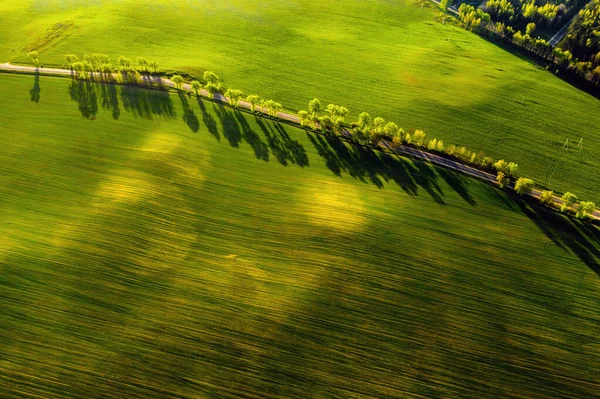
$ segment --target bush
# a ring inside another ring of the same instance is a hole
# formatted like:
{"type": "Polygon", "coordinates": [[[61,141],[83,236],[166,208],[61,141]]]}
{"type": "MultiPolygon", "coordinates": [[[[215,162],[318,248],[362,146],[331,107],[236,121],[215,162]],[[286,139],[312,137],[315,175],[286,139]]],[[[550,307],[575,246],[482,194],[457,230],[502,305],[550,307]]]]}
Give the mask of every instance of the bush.
{"type": "Polygon", "coordinates": [[[535,184],[533,180],[526,178],[522,177],[517,180],[517,181],[514,189],[517,194],[522,195],[523,195],[527,194],[533,190],[535,184]]]}

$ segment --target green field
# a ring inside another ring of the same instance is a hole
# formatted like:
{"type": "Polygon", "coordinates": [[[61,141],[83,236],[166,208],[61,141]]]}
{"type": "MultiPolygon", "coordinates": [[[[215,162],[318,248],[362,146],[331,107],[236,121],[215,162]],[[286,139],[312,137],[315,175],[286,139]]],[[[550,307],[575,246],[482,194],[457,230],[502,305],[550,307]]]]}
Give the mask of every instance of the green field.
{"type": "Polygon", "coordinates": [[[63,65],[65,53],[106,53],[114,60],[121,55],[131,57],[142,56],[156,61],[165,70],[181,70],[198,74],[207,69],[213,70],[223,77],[226,85],[277,100],[292,109],[301,109],[312,97],[348,106],[354,117],[363,110],[396,122],[406,129],[422,128],[431,137],[485,151],[488,155],[517,162],[523,174],[557,191],[573,191],[581,197],[600,203],[600,131],[600,102],[532,64],[461,28],[434,21],[434,12],[426,7],[422,9],[409,1],[353,0],[326,1],[314,0],[289,0],[265,3],[257,0],[223,0],[158,2],[146,0],[86,1],[84,6],[76,6],[74,0],[8,0],[0,4],[3,21],[0,31],[0,61],[29,62],[24,51],[37,49],[45,65],[63,65]],[[572,143],[569,149],[562,148],[567,138],[572,143]],[[575,146],[583,138],[583,151],[575,146]]]}
{"type": "Polygon", "coordinates": [[[210,103],[173,94],[76,82],[63,78],[0,75],[0,302],[0,383],[3,398],[351,398],[589,398],[598,396],[600,360],[600,295],[600,232],[594,227],[573,222],[516,201],[486,184],[425,164],[371,153],[210,103]]]}

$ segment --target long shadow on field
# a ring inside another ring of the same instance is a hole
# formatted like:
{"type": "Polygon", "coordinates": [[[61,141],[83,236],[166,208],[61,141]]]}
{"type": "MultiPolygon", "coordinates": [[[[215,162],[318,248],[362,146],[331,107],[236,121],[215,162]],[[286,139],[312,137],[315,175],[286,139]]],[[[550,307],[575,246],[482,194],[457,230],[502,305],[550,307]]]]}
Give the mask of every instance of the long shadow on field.
{"type": "Polygon", "coordinates": [[[438,173],[446,182],[449,186],[453,188],[466,202],[473,206],[477,204],[474,198],[470,194],[467,188],[467,178],[463,175],[457,172],[452,171],[448,169],[443,168],[439,168],[438,173]]]}
{"type": "Polygon", "coordinates": [[[39,81],[39,72],[37,68],[36,69],[36,70],[34,78],[34,84],[32,88],[29,92],[30,92],[31,100],[32,102],[39,103],[40,99],[40,93],[41,91],[39,81]]]}
{"type": "MultiPolygon", "coordinates": [[[[409,163],[398,157],[385,153],[381,153],[370,148],[346,142],[337,137],[327,137],[307,132],[308,137],[320,155],[325,159],[326,165],[333,173],[339,176],[344,172],[361,181],[375,185],[379,188],[383,188],[384,182],[393,181],[411,196],[417,196],[419,187],[427,192],[437,202],[441,204],[445,203],[442,198],[443,193],[437,182],[437,176],[430,166],[422,162],[409,163]]],[[[465,186],[461,186],[463,198],[467,195],[465,186]]]]}
{"type": "Polygon", "coordinates": [[[258,134],[252,130],[246,119],[243,114],[239,111],[235,111],[234,115],[241,128],[242,138],[253,148],[256,158],[268,162],[269,158],[269,150],[266,144],[263,142],[258,134]]]}
{"type": "MultiPolygon", "coordinates": [[[[176,117],[171,98],[168,92],[161,90],[142,88],[126,85],[117,85],[109,83],[98,83],[87,80],[80,80],[73,78],[69,87],[70,98],[78,103],[78,107],[82,116],[89,119],[95,118],[100,104],[105,109],[110,109],[114,120],[118,120],[121,114],[120,101],[125,110],[137,117],[152,119],[158,116],[171,119],[176,117]]],[[[193,126],[193,117],[190,122],[193,126]]],[[[154,84],[154,88],[159,87],[154,84]]]]}
{"type": "Polygon", "coordinates": [[[223,134],[228,141],[232,147],[238,148],[242,138],[241,130],[233,114],[233,112],[222,105],[216,105],[213,102],[213,110],[217,115],[221,123],[223,131],[223,134]]]}
{"type": "Polygon", "coordinates": [[[207,127],[211,135],[220,143],[220,135],[217,128],[217,124],[214,118],[211,114],[207,112],[204,102],[201,97],[197,97],[197,101],[202,113],[203,124],[207,127]]]}
{"type": "Polygon", "coordinates": [[[123,108],[128,112],[133,114],[134,116],[148,119],[152,119],[157,116],[163,117],[169,119],[174,119],[176,116],[171,98],[168,92],[160,90],[150,90],[132,86],[124,85],[120,87],[120,97],[123,104],[123,108]]]}
{"type": "MultiPolygon", "coordinates": [[[[516,196],[515,201],[521,209],[552,242],[561,250],[565,252],[571,251],[594,272],[600,277],[600,251],[597,245],[600,244],[600,231],[594,226],[587,223],[572,219],[540,205],[527,203],[520,198],[516,196]]],[[[555,253],[551,256],[557,256],[555,253]]]]}
{"type": "Polygon", "coordinates": [[[290,163],[295,164],[301,167],[309,166],[309,162],[308,157],[304,148],[297,140],[292,140],[281,124],[264,119],[260,117],[255,117],[256,122],[263,132],[267,140],[268,147],[270,151],[282,165],[286,166],[290,163]]]}
{"type": "Polygon", "coordinates": [[[98,110],[98,98],[95,85],[88,81],[77,80],[73,79],[69,87],[70,99],[77,102],[79,110],[83,118],[93,119],[96,117],[98,110]]]}
{"type": "Polygon", "coordinates": [[[200,125],[198,118],[190,106],[188,100],[185,95],[181,92],[179,92],[179,97],[182,105],[183,111],[183,119],[187,126],[194,132],[198,132],[200,125]]]}
{"type": "Polygon", "coordinates": [[[104,109],[110,109],[114,120],[118,120],[120,116],[120,107],[118,97],[117,87],[112,84],[101,84],[100,87],[100,92],[101,104],[104,109]]]}

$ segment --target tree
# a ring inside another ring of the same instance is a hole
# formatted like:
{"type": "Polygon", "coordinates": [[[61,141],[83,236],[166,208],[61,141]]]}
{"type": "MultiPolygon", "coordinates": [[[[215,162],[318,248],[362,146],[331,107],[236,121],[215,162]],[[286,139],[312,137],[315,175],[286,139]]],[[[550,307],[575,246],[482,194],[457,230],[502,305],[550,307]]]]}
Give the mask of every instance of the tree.
{"type": "Polygon", "coordinates": [[[425,140],[425,136],[426,136],[425,132],[422,130],[417,129],[414,133],[412,138],[414,143],[419,146],[423,146],[425,140]]]}
{"type": "Polygon", "coordinates": [[[440,3],[440,8],[445,12],[449,6],[451,2],[450,0],[441,0],[440,3]]]}
{"type": "Polygon", "coordinates": [[[437,140],[436,138],[432,138],[434,139],[430,140],[427,146],[428,150],[436,150],[437,146],[437,140]]]}
{"type": "Polygon", "coordinates": [[[393,139],[397,136],[399,129],[398,125],[396,123],[392,122],[387,122],[383,128],[383,130],[384,134],[393,139]]]}
{"type": "Polygon", "coordinates": [[[158,71],[158,66],[157,62],[153,61],[149,61],[151,62],[148,62],[148,66],[151,68],[153,73],[157,73],[158,71]]]}
{"type": "Polygon", "coordinates": [[[505,188],[509,184],[509,180],[505,173],[503,172],[498,172],[496,179],[497,182],[500,188],[505,188]]]}
{"type": "Polygon", "coordinates": [[[407,144],[411,144],[412,143],[412,139],[411,135],[407,132],[405,138],[406,139],[404,139],[407,144]]]}
{"type": "Polygon", "coordinates": [[[177,74],[173,75],[172,75],[171,79],[174,83],[177,89],[180,90],[182,89],[182,85],[184,81],[183,77],[177,74]]]}
{"type": "Polygon", "coordinates": [[[137,57],[136,59],[136,63],[140,72],[148,72],[148,64],[149,64],[148,60],[142,57],[137,57]]]}
{"type": "Polygon", "coordinates": [[[569,192],[567,192],[561,198],[563,202],[560,209],[562,213],[566,211],[574,205],[577,204],[578,200],[577,196],[569,192]]]}
{"type": "Polygon", "coordinates": [[[553,196],[553,191],[544,190],[546,191],[542,191],[540,195],[539,200],[542,204],[551,205],[555,204],[554,203],[553,196]]]}
{"type": "Polygon", "coordinates": [[[131,60],[125,57],[121,56],[120,56],[117,61],[119,66],[119,69],[124,72],[132,69],[132,65],[131,60]]]}
{"type": "Polygon", "coordinates": [[[208,70],[203,73],[203,77],[204,81],[208,84],[212,84],[216,86],[220,86],[220,80],[218,76],[213,72],[208,70]]]}
{"type": "Polygon", "coordinates": [[[300,125],[304,127],[305,126],[310,122],[310,117],[307,111],[303,110],[299,110],[297,115],[298,115],[300,121],[300,125]]]}
{"type": "Polygon", "coordinates": [[[515,176],[516,173],[518,169],[518,164],[517,164],[513,162],[509,162],[507,166],[507,174],[510,176],[515,176]]]}
{"type": "Polygon", "coordinates": [[[200,95],[199,94],[199,91],[202,86],[201,84],[198,80],[194,80],[191,82],[191,86],[194,91],[196,96],[200,95]]]}
{"type": "Polygon", "coordinates": [[[230,89],[226,91],[225,96],[229,98],[229,103],[233,106],[238,106],[240,98],[241,98],[243,94],[242,90],[230,89]]]}
{"type": "Polygon", "coordinates": [[[278,117],[278,113],[282,111],[283,108],[281,104],[277,102],[273,102],[272,107],[271,105],[272,115],[274,117],[278,117]]]}
{"type": "Polygon", "coordinates": [[[309,114],[314,115],[320,116],[322,112],[322,109],[320,100],[316,98],[315,98],[308,103],[308,110],[309,114]]]}
{"type": "Polygon", "coordinates": [[[40,61],[39,63],[38,52],[36,51],[31,51],[27,53],[29,54],[28,55],[32,60],[33,62],[36,67],[39,66],[40,61]]]}
{"type": "Polygon", "coordinates": [[[328,133],[333,125],[333,122],[329,116],[330,115],[323,115],[323,116],[319,118],[319,121],[321,129],[324,133],[328,133]]]}
{"type": "Polygon", "coordinates": [[[78,62],[78,58],[77,55],[73,54],[67,54],[66,56],[66,60],[69,64],[69,69],[73,69],[73,66],[72,66],[74,62],[78,62]]]}
{"type": "Polygon", "coordinates": [[[509,174],[508,165],[503,159],[498,161],[493,165],[495,170],[499,172],[502,172],[508,175],[509,174]]]}
{"type": "Polygon", "coordinates": [[[526,27],[526,35],[532,36],[536,28],[536,24],[532,22],[530,23],[528,23],[526,27]]]}
{"type": "Polygon", "coordinates": [[[586,218],[595,211],[595,204],[592,202],[586,202],[582,201],[579,205],[577,209],[576,216],[577,218],[584,219],[586,218]]]}
{"type": "Polygon", "coordinates": [[[533,189],[535,184],[533,180],[528,178],[520,177],[517,181],[514,188],[515,192],[520,195],[524,195],[528,193],[533,189]]]}
{"type": "Polygon", "coordinates": [[[218,84],[208,83],[205,85],[205,89],[207,90],[209,99],[210,98],[214,98],[214,94],[219,92],[220,90],[220,85],[218,84]]]}
{"type": "Polygon", "coordinates": [[[256,109],[256,105],[260,103],[261,101],[260,97],[257,95],[249,95],[246,97],[246,101],[250,104],[250,110],[254,113],[256,109]]]}
{"type": "Polygon", "coordinates": [[[371,122],[371,118],[368,112],[361,112],[358,117],[358,121],[356,122],[357,128],[358,126],[359,131],[364,132],[370,129],[371,122]]]}
{"type": "Polygon", "coordinates": [[[445,148],[444,149],[444,144],[442,140],[439,140],[437,144],[437,146],[436,150],[439,152],[444,152],[445,148]]]}

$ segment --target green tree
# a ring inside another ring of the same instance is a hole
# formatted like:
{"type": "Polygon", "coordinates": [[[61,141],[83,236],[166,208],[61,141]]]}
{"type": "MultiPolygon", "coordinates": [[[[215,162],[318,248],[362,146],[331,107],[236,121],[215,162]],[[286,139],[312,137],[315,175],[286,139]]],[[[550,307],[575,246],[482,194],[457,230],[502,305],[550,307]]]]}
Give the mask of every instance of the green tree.
{"type": "Polygon", "coordinates": [[[509,184],[509,180],[505,173],[503,172],[498,172],[496,179],[497,182],[499,187],[501,188],[505,188],[509,184]]]}
{"type": "Polygon", "coordinates": [[[524,195],[528,193],[533,189],[535,184],[533,180],[528,178],[520,177],[517,181],[514,188],[515,192],[520,195],[524,195]]]}
{"type": "Polygon", "coordinates": [[[66,57],[66,61],[67,61],[69,65],[69,69],[73,69],[73,66],[72,66],[74,62],[78,62],[79,59],[78,59],[77,55],[73,54],[67,54],[66,57]]]}
{"type": "Polygon", "coordinates": [[[177,89],[180,90],[182,89],[182,85],[184,81],[183,77],[177,74],[176,74],[172,76],[171,79],[174,83],[177,89]]]}
{"type": "Polygon", "coordinates": [[[149,61],[148,64],[149,68],[153,69],[152,70],[152,72],[157,73],[158,71],[158,66],[157,62],[153,61],[149,61]]]}
{"type": "Polygon", "coordinates": [[[309,114],[314,115],[320,116],[322,112],[322,109],[320,100],[316,98],[312,99],[314,100],[309,101],[308,106],[308,110],[309,114]]]}
{"type": "Polygon", "coordinates": [[[411,144],[412,143],[412,139],[411,135],[407,132],[405,137],[404,140],[407,144],[411,144]]]}
{"type": "Polygon", "coordinates": [[[439,140],[437,144],[437,146],[436,150],[439,152],[444,152],[445,148],[444,149],[444,144],[442,140],[439,140]]]}
{"type": "Polygon", "coordinates": [[[333,125],[333,121],[331,119],[329,115],[323,115],[323,116],[319,118],[319,122],[322,132],[326,133],[330,132],[333,125]]]}
{"type": "Polygon", "coordinates": [[[526,27],[526,35],[532,36],[534,32],[536,29],[536,24],[532,22],[530,23],[528,23],[526,27]]]}
{"type": "Polygon", "coordinates": [[[544,190],[546,191],[542,191],[540,195],[539,200],[542,204],[551,205],[555,204],[554,203],[553,196],[553,191],[544,190]]]}
{"type": "Polygon", "coordinates": [[[220,80],[218,76],[212,71],[206,71],[203,73],[203,77],[204,81],[208,84],[212,84],[216,86],[220,86],[220,80]]]}
{"type": "Polygon", "coordinates": [[[196,96],[200,95],[199,94],[199,90],[200,90],[202,86],[200,82],[198,80],[194,80],[191,82],[191,86],[194,91],[196,96]]]}
{"type": "Polygon", "coordinates": [[[229,103],[233,106],[237,106],[239,105],[239,101],[241,98],[243,94],[242,90],[230,89],[226,91],[225,96],[229,99],[229,103]]]}
{"type": "Polygon", "coordinates": [[[441,0],[440,3],[440,8],[445,12],[450,5],[451,1],[449,0],[441,0]]]}
{"type": "Polygon", "coordinates": [[[564,212],[571,208],[573,205],[577,204],[578,200],[577,196],[569,192],[566,192],[562,197],[561,199],[563,203],[562,204],[560,209],[562,213],[563,212],[564,212]]]}
{"type": "Polygon", "coordinates": [[[515,176],[516,173],[518,169],[518,164],[517,164],[513,162],[509,162],[507,166],[507,174],[510,176],[515,176]]]}
{"type": "Polygon", "coordinates": [[[436,138],[432,138],[434,139],[430,140],[427,146],[428,150],[436,150],[437,146],[437,140],[436,138]]]}
{"type": "Polygon", "coordinates": [[[258,104],[260,104],[261,100],[261,98],[257,95],[249,95],[246,97],[246,101],[250,104],[250,110],[253,112],[255,112],[257,103],[258,104]]]}
{"type": "Polygon", "coordinates": [[[272,107],[271,105],[272,115],[274,117],[278,117],[279,112],[281,112],[283,108],[281,104],[277,102],[273,102],[272,107]]]}
{"type": "Polygon", "coordinates": [[[509,174],[508,165],[502,158],[501,160],[497,161],[493,166],[496,171],[505,173],[507,175],[509,174]]]}
{"type": "Polygon", "coordinates": [[[412,138],[413,142],[414,143],[419,146],[423,146],[425,139],[426,135],[424,131],[422,130],[417,129],[414,133],[412,138]]]}
{"type": "Polygon", "coordinates": [[[136,59],[136,63],[139,71],[142,72],[149,72],[149,64],[148,60],[142,57],[137,57],[136,59]]]}
{"type": "Polygon", "coordinates": [[[39,66],[40,62],[39,60],[38,53],[37,51],[29,51],[27,55],[31,58],[33,62],[36,67],[39,66]]]}
{"type": "Polygon", "coordinates": [[[387,122],[383,128],[383,131],[385,135],[393,139],[397,136],[399,129],[398,125],[396,123],[392,122],[387,122]]]}
{"type": "Polygon", "coordinates": [[[576,215],[577,218],[584,219],[586,218],[595,211],[595,204],[592,202],[588,202],[582,201],[578,206],[577,208],[576,215]]]}
{"type": "Polygon", "coordinates": [[[132,69],[132,64],[131,60],[125,57],[121,56],[120,56],[117,61],[118,63],[119,69],[124,72],[129,71],[132,69]]]}
{"type": "Polygon", "coordinates": [[[364,132],[370,129],[371,121],[371,116],[366,112],[361,112],[358,117],[358,122],[357,120],[356,124],[358,128],[361,132],[364,132]]]}
{"type": "Polygon", "coordinates": [[[310,121],[310,117],[307,111],[305,110],[300,110],[297,115],[298,115],[301,127],[302,126],[307,126],[310,121]]]}

